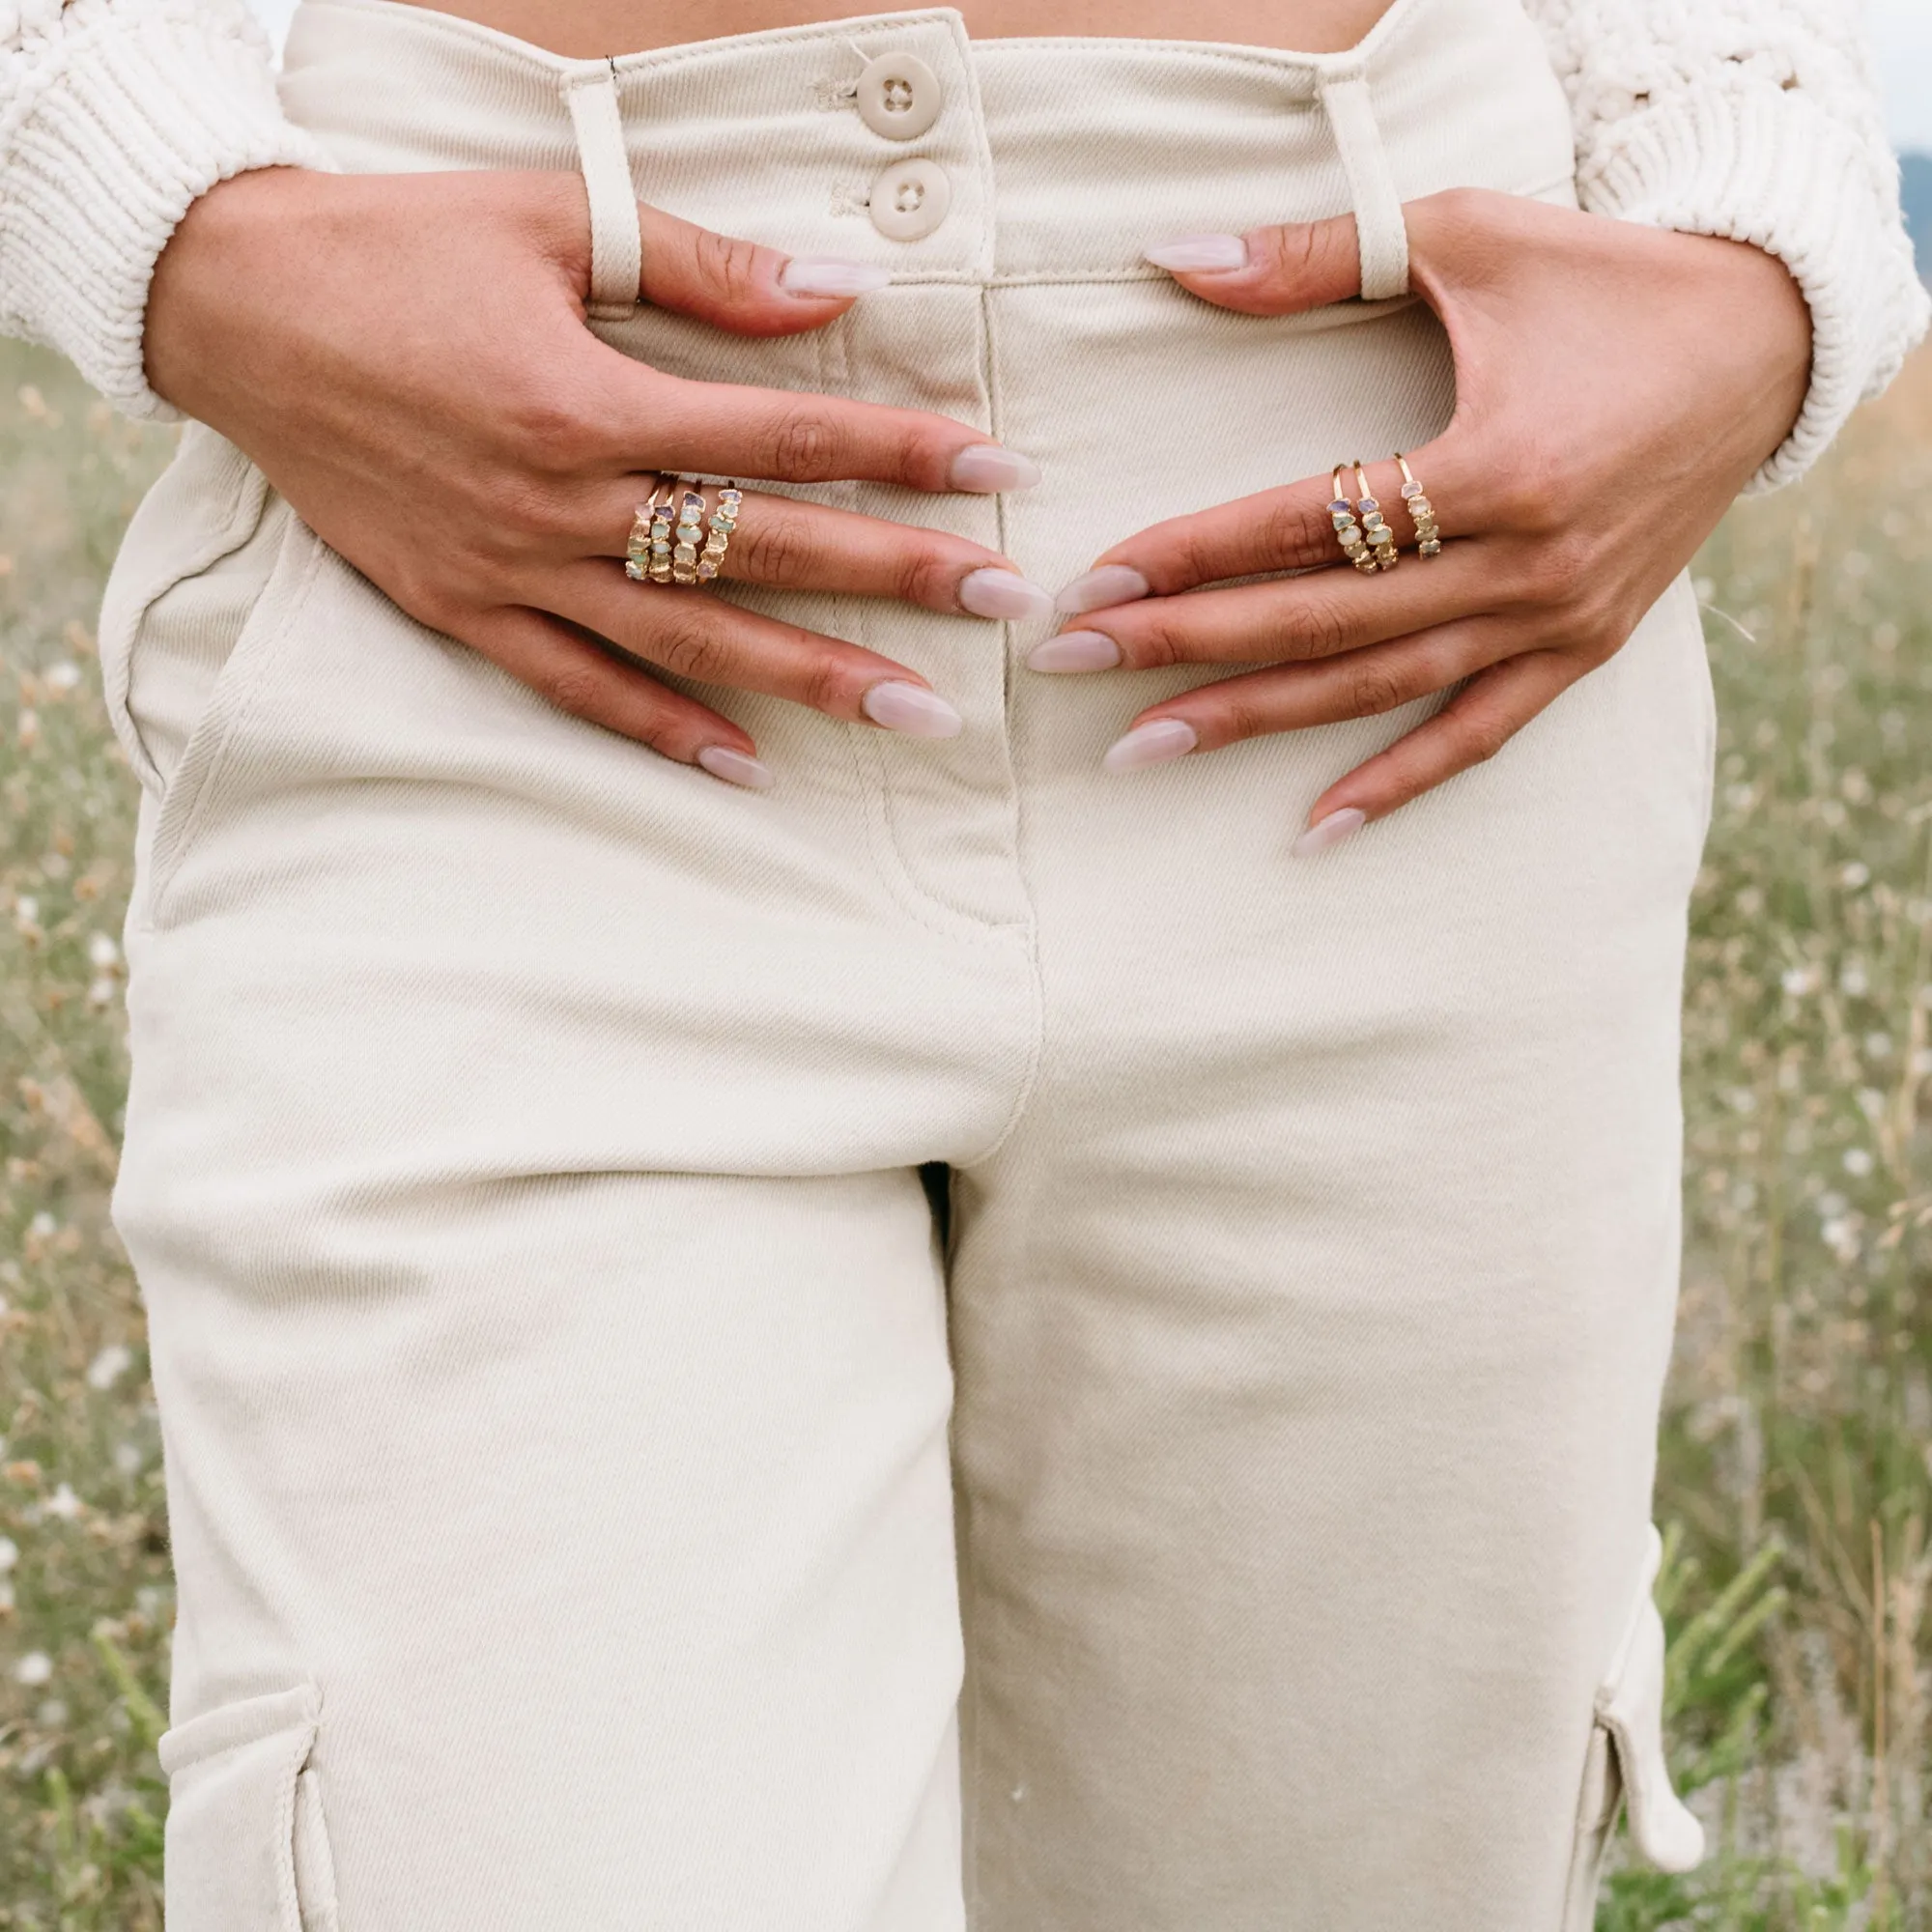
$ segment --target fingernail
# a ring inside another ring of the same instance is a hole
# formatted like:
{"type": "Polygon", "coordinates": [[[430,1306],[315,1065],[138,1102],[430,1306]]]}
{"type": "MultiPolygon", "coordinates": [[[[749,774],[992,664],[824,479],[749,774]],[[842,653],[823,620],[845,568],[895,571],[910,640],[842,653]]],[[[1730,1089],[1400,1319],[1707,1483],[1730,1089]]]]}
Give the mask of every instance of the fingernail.
{"type": "Polygon", "coordinates": [[[1044,672],[1082,672],[1116,668],[1122,661],[1122,651],[1112,639],[1093,631],[1072,631],[1051,638],[1034,648],[1025,661],[1030,669],[1044,672]]]}
{"type": "Polygon", "coordinates": [[[1245,268],[1248,262],[1247,246],[1241,236],[1214,233],[1176,236],[1144,250],[1144,258],[1153,266],[1175,272],[1223,271],[1245,268]]]}
{"type": "Polygon", "coordinates": [[[723,747],[702,748],[696,755],[696,763],[712,776],[731,784],[753,790],[770,789],[776,781],[772,773],[758,758],[723,747]]]}
{"type": "Polygon", "coordinates": [[[1195,730],[1183,721],[1173,719],[1157,719],[1136,726],[1121,738],[1104,753],[1103,762],[1106,769],[1117,772],[1125,771],[1173,759],[1191,752],[1198,742],[1195,730]]]}
{"type": "Polygon", "coordinates": [[[960,606],[971,613],[984,617],[1010,620],[1041,619],[1053,615],[1053,600],[1047,591],[1012,571],[995,567],[981,567],[968,574],[961,582],[957,593],[960,606]]]}
{"type": "Polygon", "coordinates": [[[779,285],[790,294],[835,298],[855,297],[887,287],[893,279],[890,269],[838,257],[791,257],[778,274],[779,285]]]}
{"type": "Polygon", "coordinates": [[[951,466],[950,486],[960,491],[986,493],[1034,488],[1041,479],[1039,466],[1024,456],[993,444],[971,445],[956,454],[951,466]]]}
{"type": "Polygon", "coordinates": [[[1122,564],[1111,564],[1098,567],[1070,582],[1058,592],[1054,599],[1055,608],[1061,612],[1074,614],[1146,597],[1151,588],[1148,581],[1137,569],[1122,564]]]}
{"type": "Polygon", "coordinates": [[[1344,808],[1327,814],[1301,834],[1291,847],[1292,855],[1297,857],[1313,856],[1343,842],[1358,832],[1367,821],[1365,812],[1355,808],[1344,808]]]}
{"type": "Polygon", "coordinates": [[[956,736],[963,728],[963,718],[950,703],[928,689],[900,681],[886,681],[870,687],[862,697],[862,710],[874,723],[887,729],[917,737],[939,739],[956,736]]]}

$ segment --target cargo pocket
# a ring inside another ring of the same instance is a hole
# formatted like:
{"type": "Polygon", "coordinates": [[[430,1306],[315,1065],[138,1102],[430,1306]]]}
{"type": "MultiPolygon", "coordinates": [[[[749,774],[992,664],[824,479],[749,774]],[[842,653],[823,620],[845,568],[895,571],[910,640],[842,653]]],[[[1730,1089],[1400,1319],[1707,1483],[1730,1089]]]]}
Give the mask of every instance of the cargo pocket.
{"type": "Polygon", "coordinates": [[[169,869],[193,820],[196,800],[218,768],[229,732],[266,660],[290,628],[323,547],[253,464],[223,438],[198,424],[189,424],[173,462],[138,505],[102,595],[99,640],[104,700],[114,730],[131,768],[150,796],[155,831],[146,863],[158,875],[169,869]]]}
{"type": "Polygon", "coordinates": [[[317,1734],[321,1698],[313,1686],[303,1686],[221,1706],[165,1733],[157,1747],[170,1791],[165,1839],[165,1920],[170,1932],[339,1932],[333,1871],[318,1774],[307,1764],[317,1734]]]}
{"type": "Polygon", "coordinates": [[[1704,1849],[1703,1828],[1671,1787],[1662,1736],[1665,1650],[1664,1630],[1652,1594],[1662,1556],[1661,1537],[1651,1529],[1640,1580],[1616,1652],[1599,1689],[1579,1800],[1562,1932],[1590,1932],[1605,1861],[1620,1808],[1627,1811],[1632,1844],[1646,1861],[1663,1872],[1687,1872],[1700,1861],[1704,1849]]]}

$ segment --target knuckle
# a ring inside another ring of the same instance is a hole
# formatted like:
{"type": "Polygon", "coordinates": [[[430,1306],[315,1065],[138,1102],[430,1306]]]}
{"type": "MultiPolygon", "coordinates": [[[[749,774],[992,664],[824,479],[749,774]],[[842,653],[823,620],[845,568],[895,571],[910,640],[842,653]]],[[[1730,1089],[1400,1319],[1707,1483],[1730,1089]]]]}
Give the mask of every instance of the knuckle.
{"type": "Polygon", "coordinates": [[[977,558],[962,560],[945,555],[937,545],[913,543],[896,555],[892,577],[892,592],[898,600],[914,605],[946,609],[957,606],[959,582],[980,564],[977,558]]]}
{"type": "Polygon", "coordinates": [[[1345,687],[1345,699],[1350,716],[1359,718],[1382,715],[1406,702],[1408,695],[1401,680],[1385,666],[1371,664],[1351,667],[1345,687]]]}
{"type": "Polygon", "coordinates": [[[538,384],[509,397],[504,406],[504,418],[520,458],[540,476],[564,475],[581,469],[593,445],[595,415],[579,394],[559,384],[538,384]]]}
{"type": "Polygon", "coordinates": [[[1339,602],[1318,597],[1311,599],[1302,611],[1297,625],[1298,640],[1305,655],[1317,658],[1335,657],[1350,647],[1352,639],[1351,629],[1347,612],[1339,602]]]}
{"type": "Polygon", "coordinates": [[[1275,727],[1254,696],[1244,692],[1226,693],[1220,703],[1221,739],[1226,742],[1245,741],[1266,735],[1275,727]]]}
{"type": "Polygon", "coordinates": [[[700,229],[695,243],[695,257],[698,274],[728,306],[747,304],[762,293],[759,277],[759,250],[755,244],[744,239],[700,229]]]}
{"type": "Polygon", "coordinates": [[[800,700],[810,708],[828,714],[842,714],[848,707],[849,675],[846,664],[838,653],[819,647],[808,651],[800,692],[800,700]]]}
{"type": "Polygon", "coordinates": [[[797,588],[810,581],[819,564],[821,547],[807,530],[800,517],[786,512],[776,517],[760,516],[754,525],[755,536],[750,560],[761,582],[778,588],[797,588]]]}
{"type": "Polygon", "coordinates": [[[562,712],[580,718],[590,718],[596,716],[605,687],[605,678],[591,666],[573,662],[547,668],[538,687],[542,696],[562,712]]]}
{"type": "Polygon", "coordinates": [[[780,477],[796,481],[823,481],[836,474],[837,461],[842,440],[836,420],[822,409],[802,406],[791,411],[780,421],[773,439],[775,464],[780,477]]]}
{"type": "Polygon", "coordinates": [[[1264,554],[1275,567],[1287,568],[1330,561],[1338,551],[1331,523],[1325,511],[1321,515],[1319,528],[1315,515],[1306,506],[1291,499],[1270,506],[1264,515],[1261,534],[1264,554]]]}
{"type": "Polygon", "coordinates": [[[1483,763],[1494,758],[1513,734],[1507,720],[1494,712],[1479,711],[1465,714],[1459,722],[1459,738],[1461,750],[1470,763],[1483,763]]]}
{"type": "Polygon", "coordinates": [[[682,619],[666,624],[650,640],[650,655],[668,674],[696,682],[717,682],[727,651],[722,640],[696,621],[682,619]]]}
{"type": "Polygon", "coordinates": [[[1131,638],[1117,631],[1117,640],[1122,648],[1123,655],[1135,668],[1155,669],[1191,662],[1191,655],[1184,633],[1171,620],[1154,619],[1135,629],[1131,638]]]}

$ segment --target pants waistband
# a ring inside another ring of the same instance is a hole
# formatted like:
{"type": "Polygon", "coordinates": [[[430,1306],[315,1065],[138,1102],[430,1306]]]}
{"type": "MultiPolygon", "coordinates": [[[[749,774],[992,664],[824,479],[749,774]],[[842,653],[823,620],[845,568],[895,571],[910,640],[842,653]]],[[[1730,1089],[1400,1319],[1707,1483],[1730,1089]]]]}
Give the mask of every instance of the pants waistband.
{"type": "Polygon", "coordinates": [[[569,60],[476,24],[394,0],[303,0],[290,33],[282,88],[288,109],[347,170],[578,167],[597,143],[579,129],[615,123],[634,193],[695,221],[797,253],[830,253],[888,264],[898,280],[1117,279],[1149,275],[1141,250],[1166,234],[1357,213],[1371,294],[1394,297],[1406,285],[1400,202],[1450,185],[1477,185],[1567,200],[1575,162],[1569,109],[1535,29],[1516,0],[1398,0],[1360,44],[1341,54],[1315,55],[1227,44],[1112,39],[971,40],[956,10],[932,9],[742,35],[594,61],[569,60]]]}

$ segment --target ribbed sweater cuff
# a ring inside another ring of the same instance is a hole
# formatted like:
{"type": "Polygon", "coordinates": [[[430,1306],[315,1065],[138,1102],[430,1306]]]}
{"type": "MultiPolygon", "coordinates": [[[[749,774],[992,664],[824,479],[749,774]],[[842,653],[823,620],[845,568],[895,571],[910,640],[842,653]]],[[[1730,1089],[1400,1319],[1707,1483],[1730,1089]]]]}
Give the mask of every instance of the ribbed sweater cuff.
{"type": "Polygon", "coordinates": [[[63,351],[110,401],[130,414],[171,420],[180,417],[146,383],[142,327],[150,283],[159,255],[192,200],[220,181],[247,170],[275,165],[328,166],[315,141],[283,117],[263,40],[200,7],[164,2],[143,15],[116,9],[96,25],[66,33],[24,79],[0,128],[0,331],[29,336],[63,351]]]}
{"type": "Polygon", "coordinates": [[[1758,494],[1796,479],[1813,462],[1860,401],[1885,386],[1926,327],[1929,306],[1899,220],[1895,187],[1885,193],[1872,154],[1856,134],[1801,94],[1754,82],[1735,86],[1694,85],[1615,124],[1614,144],[1583,157],[1578,187],[1585,208],[1648,225],[1749,242],[1779,258],[1798,283],[1810,307],[1813,340],[1809,391],[1792,433],[1752,477],[1746,494],[1758,494]]]}

